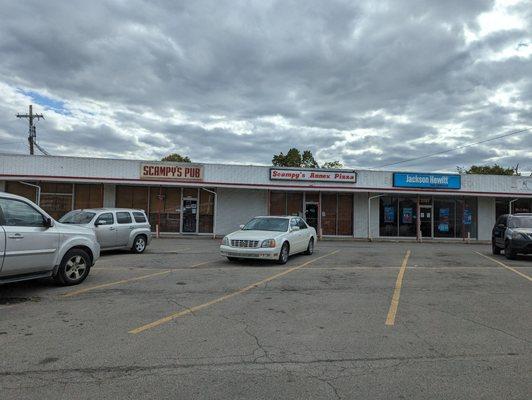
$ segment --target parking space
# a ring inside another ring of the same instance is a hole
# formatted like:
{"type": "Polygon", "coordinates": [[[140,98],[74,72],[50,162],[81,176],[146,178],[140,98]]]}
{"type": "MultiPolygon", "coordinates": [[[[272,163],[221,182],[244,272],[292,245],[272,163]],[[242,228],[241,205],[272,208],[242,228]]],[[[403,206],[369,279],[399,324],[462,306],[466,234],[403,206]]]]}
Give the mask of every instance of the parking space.
{"type": "Polygon", "coordinates": [[[0,388],[4,398],[83,399],[145,398],[228,398],[255,399],[365,398],[378,399],[401,398],[448,398],[525,399],[530,394],[532,273],[532,256],[509,261],[502,256],[491,256],[489,246],[454,243],[417,243],[320,241],[313,256],[295,255],[285,266],[255,261],[231,263],[218,255],[218,242],[210,239],[156,239],[145,254],[136,255],[125,252],[104,253],[83,285],[65,288],[43,281],[0,286],[0,388]]]}

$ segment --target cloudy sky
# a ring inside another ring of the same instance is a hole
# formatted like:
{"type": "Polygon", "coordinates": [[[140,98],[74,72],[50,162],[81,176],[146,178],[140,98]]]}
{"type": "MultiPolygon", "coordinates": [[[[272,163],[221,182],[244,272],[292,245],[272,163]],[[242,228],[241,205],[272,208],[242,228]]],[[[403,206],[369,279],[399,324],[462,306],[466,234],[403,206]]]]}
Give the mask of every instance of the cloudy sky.
{"type": "MultiPolygon", "coordinates": [[[[47,118],[37,124],[38,142],[53,155],[156,159],[174,151],[188,156],[194,161],[209,162],[269,164],[273,154],[295,147],[312,150],[319,162],[339,160],[351,168],[370,168],[444,150],[532,126],[532,1],[435,0],[389,1],[267,1],[174,1],[14,1],[0,0],[0,152],[27,153],[27,122],[14,117],[31,103],[47,118]]],[[[519,163],[522,169],[532,171],[532,135],[530,131],[444,155],[392,166],[385,169],[456,171],[456,166],[495,162],[508,166],[519,163]]]]}

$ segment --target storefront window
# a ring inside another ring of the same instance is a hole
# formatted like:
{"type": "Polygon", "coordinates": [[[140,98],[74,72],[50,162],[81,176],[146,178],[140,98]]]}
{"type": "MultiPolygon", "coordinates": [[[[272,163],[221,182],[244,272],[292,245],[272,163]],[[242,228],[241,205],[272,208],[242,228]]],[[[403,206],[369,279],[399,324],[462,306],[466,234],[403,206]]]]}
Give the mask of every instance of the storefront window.
{"type": "Polygon", "coordinates": [[[456,199],[456,238],[467,238],[468,236],[472,238],[477,238],[477,198],[467,198],[463,199],[456,199]]]}
{"type": "Polygon", "coordinates": [[[398,198],[399,212],[399,236],[404,237],[415,237],[417,234],[417,198],[398,198]]]}
{"type": "Polygon", "coordinates": [[[455,217],[456,207],[454,199],[442,199],[434,198],[434,237],[455,237],[455,232],[456,222],[455,217]]]}
{"type": "Polygon", "coordinates": [[[379,233],[380,236],[398,236],[398,221],[397,202],[397,198],[389,196],[385,196],[380,198],[380,210],[379,233]]]}

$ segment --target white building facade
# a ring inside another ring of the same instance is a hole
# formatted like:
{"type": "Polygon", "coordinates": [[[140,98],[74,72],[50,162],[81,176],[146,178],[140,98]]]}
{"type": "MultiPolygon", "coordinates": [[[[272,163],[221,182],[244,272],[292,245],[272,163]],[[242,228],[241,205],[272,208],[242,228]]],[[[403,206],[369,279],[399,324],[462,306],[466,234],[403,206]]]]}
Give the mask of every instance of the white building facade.
{"type": "Polygon", "coordinates": [[[133,160],[17,155],[0,155],[0,190],[22,195],[36,202],[56,219],[72,209],[104,207],[127,207],[143,209],[149,216],[152,227],[163,235],[210,235],[223,236],[257,215],[300,215],[324,237],[409,239],[490,240],[492,228],[498,215],[510,212],[532,212],[532,177],[442,174],[422,172],[401,172],[358,170],[311,170],[262,166],[155,162],[133,160]]]}

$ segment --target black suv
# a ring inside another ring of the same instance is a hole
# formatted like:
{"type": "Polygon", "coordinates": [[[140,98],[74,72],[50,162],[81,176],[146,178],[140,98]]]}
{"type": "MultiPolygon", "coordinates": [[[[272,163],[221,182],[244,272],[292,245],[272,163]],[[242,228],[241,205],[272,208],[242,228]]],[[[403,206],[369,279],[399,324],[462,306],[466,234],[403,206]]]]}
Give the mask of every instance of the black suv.
{"type": "Polygon", "coordinates": [[[492,250],[493,254],[500,254],[500,250],[504,250],[505,256],[509,259],[514,259],[518,253],[527,254],[532,254],[532,213],[521,213],[519,214],[509,214],[501,215],[497,220],[492,232],[492,250]]]}

